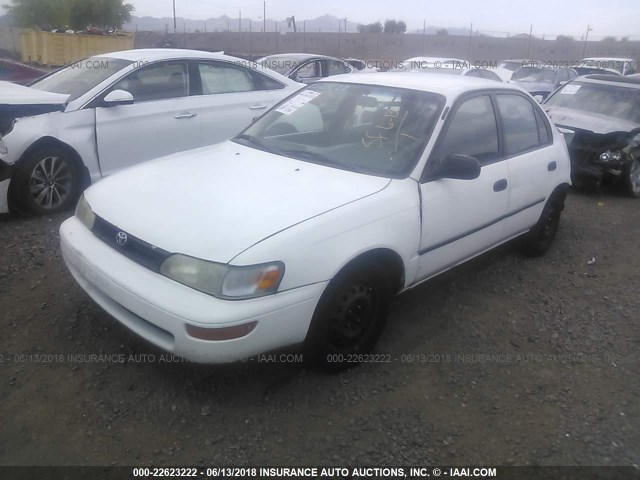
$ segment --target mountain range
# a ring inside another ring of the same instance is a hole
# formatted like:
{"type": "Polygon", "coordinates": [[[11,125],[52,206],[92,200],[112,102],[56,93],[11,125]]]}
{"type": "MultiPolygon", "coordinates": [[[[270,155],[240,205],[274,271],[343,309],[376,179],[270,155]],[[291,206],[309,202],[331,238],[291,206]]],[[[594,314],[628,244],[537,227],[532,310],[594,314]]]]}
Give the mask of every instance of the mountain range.
{"type": "MultiPolygon", "coordinates": [[[[243,18],[241,20],[237,17],[233,18],[225,16],[204,20],[195,20],[180,17],[176,18],[177,32],[184,32],[247,31],[259,32],[264,30],[265,24],[262,20],[243,18]]],[[[295,19],[298,32],[306,31],[311,32],[344,32],[355,33],[360,22],[354,22],[344,18],[339,18],[332,15],[326,15],[312,19],[295,19]]],[[[131,21],[124,25],[124,29],[131,31],[160,31],[173,33],[173,17],[160,18],[147,16],[132,16],[131,21]]],[[[266,32],[274,32],[277,24],[278,31],[285,33],[294,31],[293,24],[284,19],[276,20],[267,18],[266,23],[266,32]]],[[[447,28],[448,33],[452,35],[468,35],[468,28],[447,28]]],[[[442,27],[428,26],[426,30],[426,34],[435,34],[442,27]]],[[[416,33],[416,29],[406,31],[408,33],[416,33]]],[[[380,19],[383,24],[384,19],[380,19]]],[[[422,29],[418,29],[421,34],[422,29]]]]}

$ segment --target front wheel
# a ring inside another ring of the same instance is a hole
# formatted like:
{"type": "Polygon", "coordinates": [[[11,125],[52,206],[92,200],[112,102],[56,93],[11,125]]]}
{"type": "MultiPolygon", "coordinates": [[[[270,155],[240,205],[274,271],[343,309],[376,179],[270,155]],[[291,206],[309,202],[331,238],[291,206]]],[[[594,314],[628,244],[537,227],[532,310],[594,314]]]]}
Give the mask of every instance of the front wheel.
{"type": "Polygon", "coordinates": [[[36,149],[18,164],[12,183],[11,192],[16,204],[19,209],[33,214],[48,214],[62,211],[72,206],[77,199],[80,189],[81,180],[79,170],[67,151],[55,146],[49,146],[36,149]]]}
{"type": "Polygon", "coordinates": [[[544,255],[551,246],[556,236],[558,229],[566,195],[566,193],[561,193],[552,196],[547,202],[544,208],[538,223],[526,234],[521,238],[518,246],[521,253],[528,256],[534,257],[544,255]]]}
{"type": "Polygon", "coordinates": [[[361,265],[342,273],[331,281],[317,307],[304,346],[304,360],[311,368],[329,372],[339,372],[355,366],[362,361],[362,356],[371,351],[382,333],[391,302],[391,290],[388,279],[383,269],[376,265],[361,265]]]}
{"type": "Polygon", "coordinates": [[[628,166],[624,171],[624,175],[626,183],[626,188],[628,193],[632,196],[636,198],[640,198],[640,160],[634,159],[628,166]]]}

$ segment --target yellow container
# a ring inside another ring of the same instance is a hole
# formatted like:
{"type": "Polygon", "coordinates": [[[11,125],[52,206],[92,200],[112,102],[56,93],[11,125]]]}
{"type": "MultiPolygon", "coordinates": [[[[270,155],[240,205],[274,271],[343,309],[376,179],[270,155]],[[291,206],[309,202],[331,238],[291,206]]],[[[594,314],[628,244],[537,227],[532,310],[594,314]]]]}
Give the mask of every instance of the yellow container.
{"type": "Polygon", "coordinates": [[[88,57],[95,55],[130,49],[134,48],[134,34],[130,32],[124,32],[118,35],[95,35],[54,33],[37,30],[27,30],[20,33],[20,41],[22,61],[26,63],[35,63],[48,66],[61,66],[68,65],[88,57]]]}

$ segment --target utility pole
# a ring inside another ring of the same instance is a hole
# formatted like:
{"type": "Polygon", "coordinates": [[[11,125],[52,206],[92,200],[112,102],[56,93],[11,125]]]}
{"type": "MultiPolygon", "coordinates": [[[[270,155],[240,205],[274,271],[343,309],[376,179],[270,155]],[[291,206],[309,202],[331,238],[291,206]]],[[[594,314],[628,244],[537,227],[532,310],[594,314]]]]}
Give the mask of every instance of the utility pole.
{"type": "Polygon", "coordinates": [[[263,32],[266,32],[266,0],[263,3],[263,32]]]}
{"type": "Polygon", "coordinates": [[[530,31],[528,44],[527,53],[527,58],[530,58],[531,56],[531,50],[532,34],[532,30],[533,28],[531,24],[530,29],[530,31]]]}
{"type": "Polygon", "coordinates": [[[177,31],[177,26],[176,11],[175,0],[173,0],[173,11],[174,29],[174,35],[177,31]]]}
{"type": "Polygon", "coordinates": [[[591,25],[588,25],[583,46],[583,59],[586,55],[586,51],[588,40],[588,38],[589,32],[593,30],[590,26],[591,25]]]}
{"type": "Polygon", "coordinates": [[[422,42],[422,45],[421,54],[424,55],[425,48],[426,30],[426,19],[424,19],[423,22],[422,42]]]}
{"type": "Polygon", "coordinates": [[[471,42],[472,44],[473,27],[473,23],[471,23],[469,36],[468,45],[468,53],[467,58],[468,56],[468,61],[471,62],[471,53],[472,47],[471,42]]]}
{"type": "Polygon", "coordinates": [[[242,19],[241,10],[239,10],[239,22],[238,26],[239,25],[238,30],[239,32],[243,31],[241,29],[241,25],[242,19]]]}

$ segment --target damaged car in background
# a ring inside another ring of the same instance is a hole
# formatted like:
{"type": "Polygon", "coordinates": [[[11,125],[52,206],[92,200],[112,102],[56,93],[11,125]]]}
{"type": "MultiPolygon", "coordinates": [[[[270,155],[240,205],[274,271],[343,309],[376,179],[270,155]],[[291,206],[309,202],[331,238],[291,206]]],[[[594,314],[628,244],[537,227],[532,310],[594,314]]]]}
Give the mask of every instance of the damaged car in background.
{"type": "Polygon", "coordinates": [[[271,106],[303,86],[266,68],[245,66],[242,60],[218,53],[173,49],[139,49],[91,57],[54,72],[27,87],[0,81],[0,213],[11,211],[35,214],[61,211],[75,204],[80,193],[88,185],[123,168],[164,155],[218,143],[235,135],[271,106]]]}
{"type": "Polygon", "coordinates": [[[588,75],[574,80],[556,92],[545,102],[543,107],[553,122],[559,127],[573,132],[569,147],[572,164],[572,177],[576,186],[596,191],[605,183],[615,182],[636,198],[640,197],[640,79],[620,76],[600,75],[588,75]]]}

